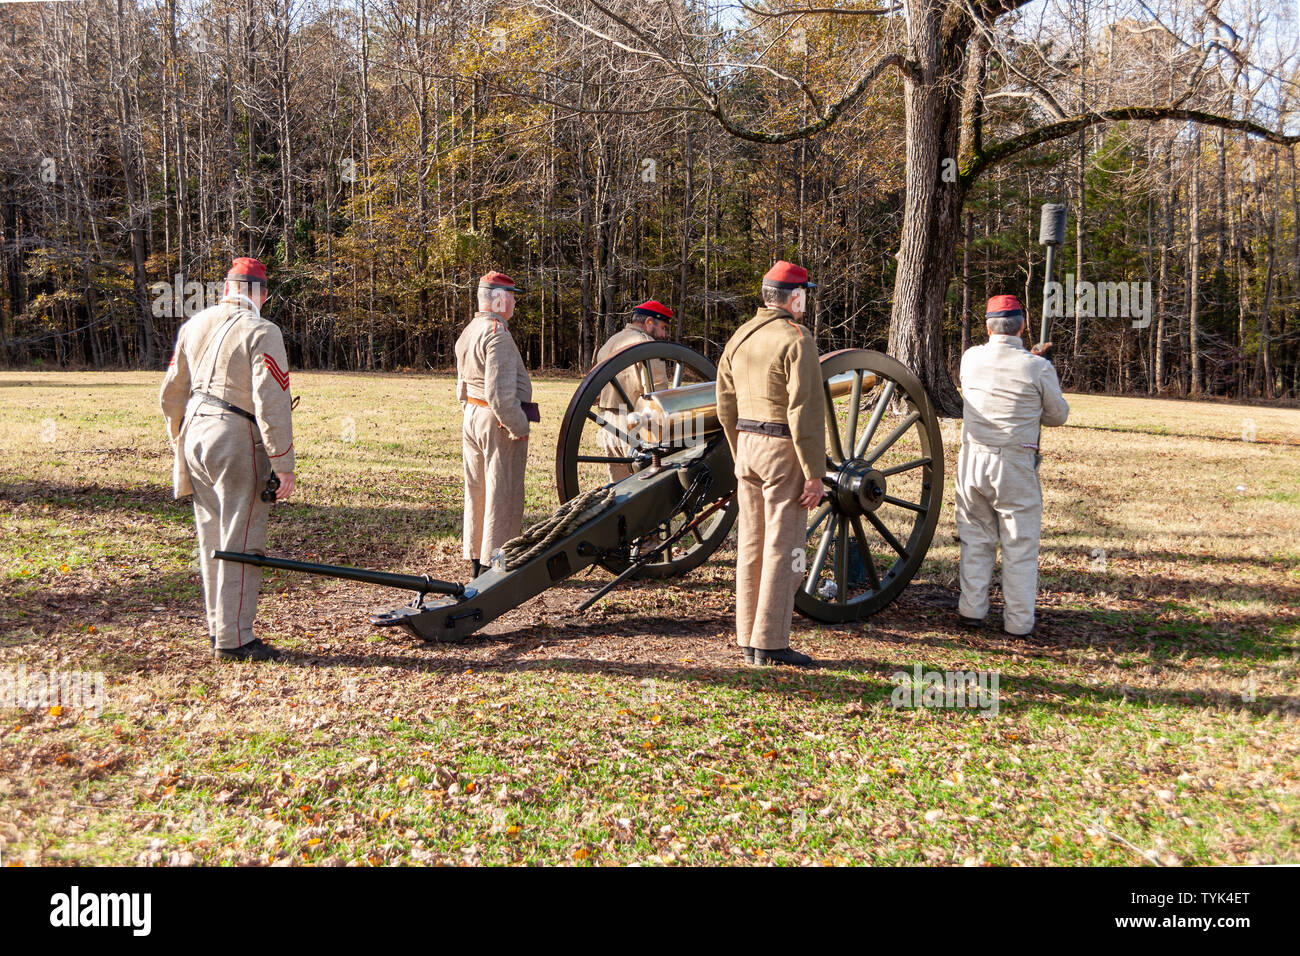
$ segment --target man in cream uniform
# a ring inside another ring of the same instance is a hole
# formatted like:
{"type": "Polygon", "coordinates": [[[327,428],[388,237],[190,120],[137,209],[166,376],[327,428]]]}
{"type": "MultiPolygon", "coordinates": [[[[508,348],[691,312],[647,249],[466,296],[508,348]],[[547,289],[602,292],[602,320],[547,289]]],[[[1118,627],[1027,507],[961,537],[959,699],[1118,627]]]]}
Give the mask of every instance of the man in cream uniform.
{"type": "Polygon", "coordinates": [[[191,317],[179,329],[175,350],[161,389],[160,400],[174,454],[174,493],[177,498],[193,493],[202,580],[213,655],[219,659],[262,660],[278,658],[280,652],[252,636],[262,569],[251,565],[221,561],[212,557],[214,549],[264,554],[270,503],[262,498],[273,471],[280,483],[274,497],[286,500],[294,490],[295,478],[288,363],[281,330],[259,313],[268,293],[264,264],[252,258],[236,258],[227,274],[222,302],[191,317]]]}
{"type": "MultiPolygon", "coordinates": [[[[597,366],[630,347],[648,342],[666,339],[673,313],[670,308],[655,300],[649,300],[635,307],[631,319],[623,329],[611,336],[597,352],[593,365],[597,366]]],[[[626,432],[627,415],[645,390],[641,367],[633,366],[620,373],[616,378],[622,393],[611,383],[602,390],[599,401],[602,417],[626,432]]],[[[616,434],[602,428],[601,433],[606,455],[612,458],[625,458],[631,454],[631,448],[616,434]]],[[[665,362],[657,358],[650,363],[650,372],[655,380],[650,385],[652,391],[669,385],[665,362]]],[[[611,482],[618,482],[632,474],[632,466],[622,461],[610,461],[608,468],[611,482]]]]}
{"type": "Polygon", "coordinates": [[[518,347],[507,325],[515,309],[515,293],[520,290],[510,276],[494,271],[480,277],[477,293],[478,309],[457,340],[455,349],[458,377],[458,397],[464,412],[462,435],[465,493],[463,552],[476,578],[490,562],[494,550],[520,534],[524,507],[524,484],[530,426],[531,381],[518,347]]]}
{"type": "Polygon", "coordinates": [[[956,520],[961,544],[959,616],[967,626],[980,626],[989,611],[989,589],[999,543],[1002,549],[1003,630],[1012,637],[1028,636],[1034,629],[1042,498],[1038,475],[1040,426],[1063,426],[1070,413],[1053,366],[1047,357],[1051,342],[1026,350],[1021,338],[1026,324],[1023,309],[1014,295],[1000,295],[989,299],[986,317],[989,343],[969,349],[962,358],[960,377],[965,406],[956,482],[956,520]]]}

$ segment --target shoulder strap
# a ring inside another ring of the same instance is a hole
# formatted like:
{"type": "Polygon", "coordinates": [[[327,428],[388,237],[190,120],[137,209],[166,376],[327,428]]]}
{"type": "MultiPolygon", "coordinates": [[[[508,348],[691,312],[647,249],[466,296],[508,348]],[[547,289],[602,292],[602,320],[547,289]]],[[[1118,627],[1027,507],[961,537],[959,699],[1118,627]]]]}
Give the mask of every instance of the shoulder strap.
{"type": "MultiPolygon", "coordinates": [[[[217,329],[221,336],[217,339],[217,349],[219,350],[221,344],[236,320],[239,318],[240,310],[236,309],[222,326],[217,329]]],[[[248,296],[236,293],[225,297],[231,299],[238,299],[246,303],[247,310],[256,318],[261,318],[260,309],[248,296]]],[[[217,335],[213,332],[205,343],[199,362],[195,364],[196,369],[201,368],[202,363],[210,353],[212,340],[217,335]]],[[[215,373],[215,363],[208,371],[207,379],[204,383],[203,387],[204,391],[211,387],[211,383],[215,373]]]]}
{"type": "Polygon", "coordinates": [[[736,353],[752,335],[768,324],[772,322],[786,317],[782,315],[777,315],[768,318],[751,329],[745,335],[728,353],[728,359],[733,360],[736,353]]]}
{"type": "MultiPolygon", "coordinates": [[[[215,333],[209,337],[199,362],[195,368],[200,368],[212,350],[212,339],[217,338],[216,347],[218,351],[222,342],[239,316],[239,312],[235,311],[217,331],[221,333],[218,339],[215,333]]],[[[215,374],[215,360],[213,366],[209,368],[203,387],[205,391],[211,387],[212,380],[215,374]]]]}

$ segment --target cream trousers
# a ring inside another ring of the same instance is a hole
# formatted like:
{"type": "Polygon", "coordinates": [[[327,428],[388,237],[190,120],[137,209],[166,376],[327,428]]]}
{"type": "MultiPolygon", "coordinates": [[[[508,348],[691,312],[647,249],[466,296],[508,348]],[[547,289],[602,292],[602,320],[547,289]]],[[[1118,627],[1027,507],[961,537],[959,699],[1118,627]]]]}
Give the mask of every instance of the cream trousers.
{"type": "Polygon", "coordinates": [[[963,441],[959,455],[956,483],[956,522],[961,544],[959,613],[967,618],[983,619],[989,610],[989,590],[999,542],[1002,550],[1002,588],[1004,600],[1003,629],[1014,635],[1028,634],[1034,627],[1042,501],[1034,450],[1022,448],[999,448],[963,441]]]}

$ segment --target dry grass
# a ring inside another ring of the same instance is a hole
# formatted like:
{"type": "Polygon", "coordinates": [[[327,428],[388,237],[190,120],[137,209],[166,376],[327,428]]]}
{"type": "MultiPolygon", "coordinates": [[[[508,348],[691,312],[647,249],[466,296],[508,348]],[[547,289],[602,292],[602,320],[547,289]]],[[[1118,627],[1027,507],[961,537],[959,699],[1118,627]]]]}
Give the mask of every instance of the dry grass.
{"type": "MultiPolygon", "coordinates": [[[[172,501],[153,373],[0,373],[0,635],[0,671],[102,670],[108,683],[106,712],[0,709],[0,852],[6,862],[691,862],[1178,863],[1297,861],[1300,594],[1300,411],[1071,395],[1072,423],[1046,435],[1042,634],[1025,644],[952,626],[957,547],[949,506],[922,574],[899,602],[863,626],[840,630],[798,621],[795,642],[828,663],[814,674],[744,670],[729,642],[733,554],[725,549],[688,579],[622,590],[581,619],[571,611],[603,575],[575,580],[510,614],[467,645],[427,647],[365,625],[367,611],[405,596],[345,583],[271,574],[261,601],[261,634],[292,651],[282,666],[221,666],[206,658],[189,509],[172,501]],[[990,719],[965,710],[893,710],[894,672],[926,668],[998,670],[1001,713],[990,719]]],[[[272,517],[271,550],[305,558],[459,577],[459,425],[449,377],[297,374],[301,498],[272,517]]],[[[556,377],[537,383],[546,418],[530,445],[529,519],[552,509],[555,428],[575,381],[556,377]]]]}

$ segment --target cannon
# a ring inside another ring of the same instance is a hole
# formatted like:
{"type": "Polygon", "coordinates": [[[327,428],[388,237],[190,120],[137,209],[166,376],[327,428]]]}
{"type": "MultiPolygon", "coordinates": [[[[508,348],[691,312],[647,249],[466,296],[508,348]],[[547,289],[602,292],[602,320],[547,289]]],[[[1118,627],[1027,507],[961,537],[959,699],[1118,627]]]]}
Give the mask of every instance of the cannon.
{"type": "MultiPolygon", "coordinates": [[[[372,615],[372,625],[401,627],[424,641],[460,642],[491,621],[573,575],[598,564],[613,577],[580,607],[587,608],[627,580],[676,578],[703,564],[724,543],[737,517],[732,456],[716,414],[715,367],[705,356],[677,343],[647,342],[627,349],[594,368],[579,384],[562,419],[554,465],[560,509],[507,544],[480,575],[464,584],[420,576],[304,562],[237,552],[214,552],[220,559],[416,591],[411,603],[372,615]],[[611,481],[610,464],[631,468],[630,476],[611,481]],[[619,398],[617,412],[602,406],[612,392],[619,398]],[[630,376],[642,386],[635,398],[625,386],[630,376]]],[[[923,386],[903,364],[875,350],[847,349],[826,354],[820,359],[827,414],[827,497],[808,516],[805,548],[791,558],[804,573],[794,602],[799,612],[824,624],[858,621],[884,608],[902,592],[922,564],[937,523],[943,487],[943,452],[937,420],[923,386]]]]}

